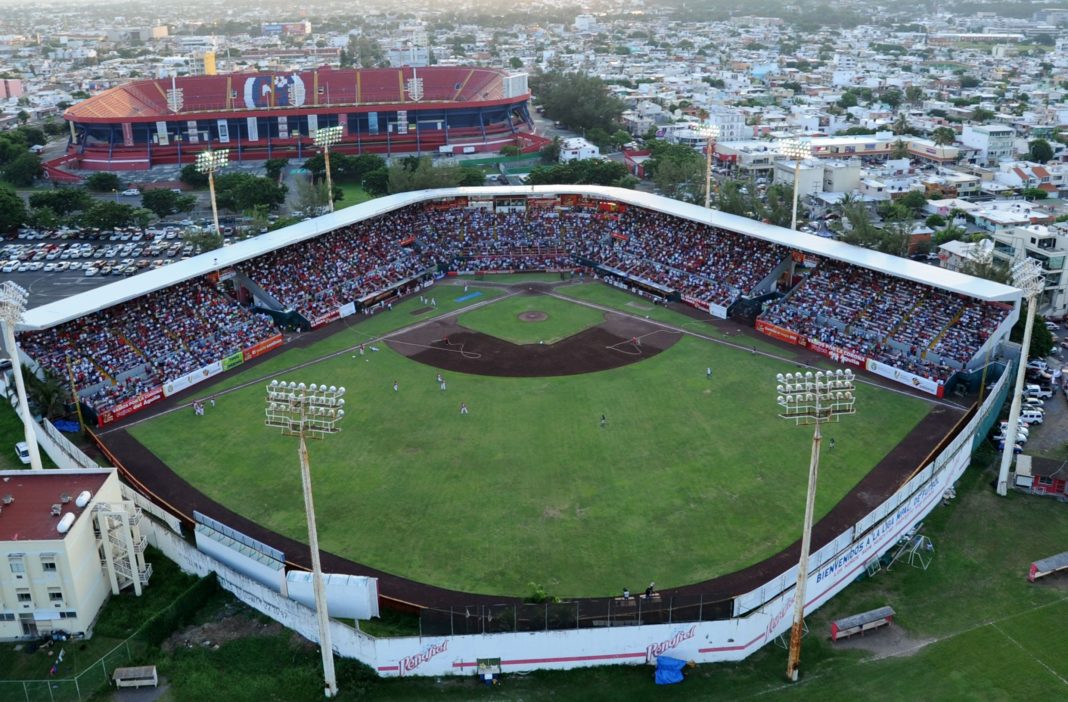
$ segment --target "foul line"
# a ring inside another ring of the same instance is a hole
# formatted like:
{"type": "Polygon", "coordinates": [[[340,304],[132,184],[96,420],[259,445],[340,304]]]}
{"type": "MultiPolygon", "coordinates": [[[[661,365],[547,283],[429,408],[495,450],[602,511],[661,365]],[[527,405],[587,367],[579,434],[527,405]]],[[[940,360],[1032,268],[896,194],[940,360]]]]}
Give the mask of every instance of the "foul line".
{"type": "MultiPolygon", "coordinates": [[[[816,366],[810,365],[798,360],[790,359],[768,352],[759,350],[754,346],[747,346],[735,343],[690,330],[684,327],[640,316],[614,308],[583,300],[560,295],[553,292],[547,292],[546,295],[605,312],[612,312],[660,327],[665,330],[669,330],[743,351],[788,363],[808,369],[817,370],[825,370],[816,366]]],[[[967,411],[968,408],[942,399],[930,398],[913,394],[907,391],[872,381],[856,374],[855,380],[861,383],[908,397],[920,399],[936,405],[940,405],[958,410],[967,411]]],[[[683,324],[692,324],[687,322],[683,324]]]]}
{"type": "MultiPolygon", "coordinates": [[[[339,357],[359,349],[360,345],[389,340],[395,336],[411,332],[434,322],[452,317],[508,298],[517,294],[517,292],[511,292],[498,297],[482,301],[433,317],[406,326],[376,337],[370,337],[364,342],[262,376],[211,394],[217,398],[282,375],[314,365],[323,361],[339,357]]],[[[98,433],[99,437],[115,431],[123,430],[168,414],[187,409],[193,405],[193,399],[187,401],[170,408],[133,421],[98,433]]]]}

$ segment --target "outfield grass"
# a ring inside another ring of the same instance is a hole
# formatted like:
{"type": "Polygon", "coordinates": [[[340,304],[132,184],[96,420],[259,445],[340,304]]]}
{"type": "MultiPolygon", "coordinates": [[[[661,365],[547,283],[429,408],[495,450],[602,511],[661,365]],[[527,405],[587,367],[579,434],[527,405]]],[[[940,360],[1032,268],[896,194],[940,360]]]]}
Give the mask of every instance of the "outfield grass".
{"type": "MultiPolygon", "coordinates": [[[[726,574],[770,556],[791,543],[802,516],[810,433],[777,419],[770,378],[791,367],[773,359],[686,336],[672,348],[642,363],[601,373],[552,378],[503,378],[447,373],[448,392],[438,390],[434,370],[386,348],[358,359],[346,353],[282,379],[343,385],[350,389],[343,433],[310,446],[321,542],[325,549],[400,575],[471,591],[527,596],[536,582],[558,596],[604,595],[651,580],[667,588],[726,574]],[[470,416],[458,414],[461,401],[470,406],[470,416]],[[752,379],[769,378],[763,392],[752,379]],[[605,429],[597,423],[602,412],[609,418],[605,429]]],[[[303,540],[305,530],[294,442],[262,427],[263,388],[257,385],[223,396],[204,418],[182,410],[133,427],[133,435],[204,493],[272,529],[303,540]]],[[[929,411],[926,402],[868,386],[858,388],[858,413],[824,459],[816,513],[825,514],[929,411]]],[[[404,326],[413,320],[400,306],[369,323],[404,326]]],[[[314,349],[287,352],[303,359],[339,346],[332,338],[314,349]]],[[[453,297],[438,286],[430,292],[441,302],[453,297]]]]}
{"type": "Polygon", "coordinates": [[[520,345],[541,343],[552,344],[603,322],[605,314],[595,309],[578,305],[556,298],[543,295],[533,296],[520,294],[460,315],[457,321],[461,326],[520,345]],[[533,321],[523,321],[518,318],[522,313],[541,312],[548,316],[543,320],[533,321]]]}

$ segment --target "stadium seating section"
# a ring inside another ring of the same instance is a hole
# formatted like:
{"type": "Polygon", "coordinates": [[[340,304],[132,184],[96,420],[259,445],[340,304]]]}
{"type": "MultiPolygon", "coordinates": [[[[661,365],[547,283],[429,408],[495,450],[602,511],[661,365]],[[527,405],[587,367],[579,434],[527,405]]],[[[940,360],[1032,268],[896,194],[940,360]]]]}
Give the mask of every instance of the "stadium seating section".
{"type": "MultiPolygon", "coordinates": [[[[237,266],[240,277],[254,283],[282,309],[296,311],[309,321],[438,269],[460,271],[573,270],[587,261],[685,296],[693,302],[727,307],[765,285],[791,257],[789,249],[757,239],[639,208],[605,212],[594,207],[550,208],[501,213],[485,208],[426,206],[409,207],[262,255],[237,266]]],[[[98,411],[187,374],[278,334],[269,316],[252,312],[207,279],[189,281],[45,331],[21,335],[22,349],[60,378],[68,378],[68,361],[84,400],[98,411]]],[[[818,261],[789,294],[766,308],[760,319],[794,332],[942,382],[971,359],[1008,315],[1006,308],[832,260],[818,261]]]]}

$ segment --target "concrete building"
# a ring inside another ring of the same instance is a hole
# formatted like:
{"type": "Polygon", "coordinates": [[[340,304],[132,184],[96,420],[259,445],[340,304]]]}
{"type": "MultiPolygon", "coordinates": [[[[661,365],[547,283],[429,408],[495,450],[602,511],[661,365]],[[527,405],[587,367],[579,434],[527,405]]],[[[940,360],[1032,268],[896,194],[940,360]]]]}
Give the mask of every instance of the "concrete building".
{"type": "MultiPolygon", "coordinates": [[[[823,191],[824,167],[822,163],[809,159],[801,161],[800,168],[796,172],[798,183],[798,192],[799,198],[812,195],[816,195],[823,191]]],[[[792,190],[797,162],[793,160],[775,160],[773,175],[773,183],[785,185],[792,190]]]]}
{"type": "Polygon", "coordinates": [[[18,98],[24,95],[24,88],[22,80],[18,79],[0,79],[0,99],[18,98]]]}
{"type": "Polygon", "coordinates": [[[1068,314],[1068,270],[1065,265],[1068,254],[1068,230],[1061,225],[1050,226],[1031,225],[1005,229],[994,233],[993,258],[1010,266],[1027,257],[1035,260],[1041,264],[1046,282],[1044,290],[1037,300],[1037,312],[1043,316],[1059,318],[1068,314]]]}
{"type": "Polygon", "coordinates": [[[1015,134],[1012,128],[1004,125],[965,125],[961,137],[962,143],[977,150],[975,162],[981,165],[992,165],[1012,158],[1014,154],[1014,140],[1015,134]]]}
{"type": "Polygon", "coordinates": [[[559,160],[562,163],[575,160],[581,160],[593,158],[598,158],[600,154],[599,148],[585,139],[586,138],[576,137],[563,140],[561,144],[559,160]]]}
{"type": "Polygon", "coordinates": [[[144,560],[145,539],[140,534],[141,509],[123,500],[115,469],[86,470],[0,471],[0,640],[35,638],[58,630],[76,634],[87,633],[108,596],[131,586],[139,596],[153,570],[144,560]]]}

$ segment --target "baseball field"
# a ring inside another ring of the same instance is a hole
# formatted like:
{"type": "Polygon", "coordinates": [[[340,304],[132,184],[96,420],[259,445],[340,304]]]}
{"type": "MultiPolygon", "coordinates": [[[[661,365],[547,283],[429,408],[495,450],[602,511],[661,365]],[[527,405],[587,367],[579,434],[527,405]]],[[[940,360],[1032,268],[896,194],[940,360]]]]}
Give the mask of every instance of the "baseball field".
{"type": "MultiPolygon", "coordinates": [[[[264,377],[346,386],[348,411],[340,433],[309,445],[321,546],[326,551],[412,579],[472,592],[527,596],[536,587],[562,597],[606,595],[655,581],[659,587],[679,586],[723,575],[768,558],[794,542],[801,522],[811,431],[778,419],[774,376],[797,368],[779,350],[597,283],[559,288],[510,278],[505,286],[479,281],[434,287],[434,306],[415,297],[358,323],[346,319],[338,333],[308,345],[297,344],[254,368],[232,375],[196,394],[217,399],[202,418],[186,406],[133,425],[128,431],[197,490],[270,529],[303,541],[306,536],[295,441],[263,426],[264,377]]],[[[856,414],[824,429],[836,446],[823,452],[816,518],[829,511],[924,419],[933,405],[922,399],[861,383],[856,414]]]]}

